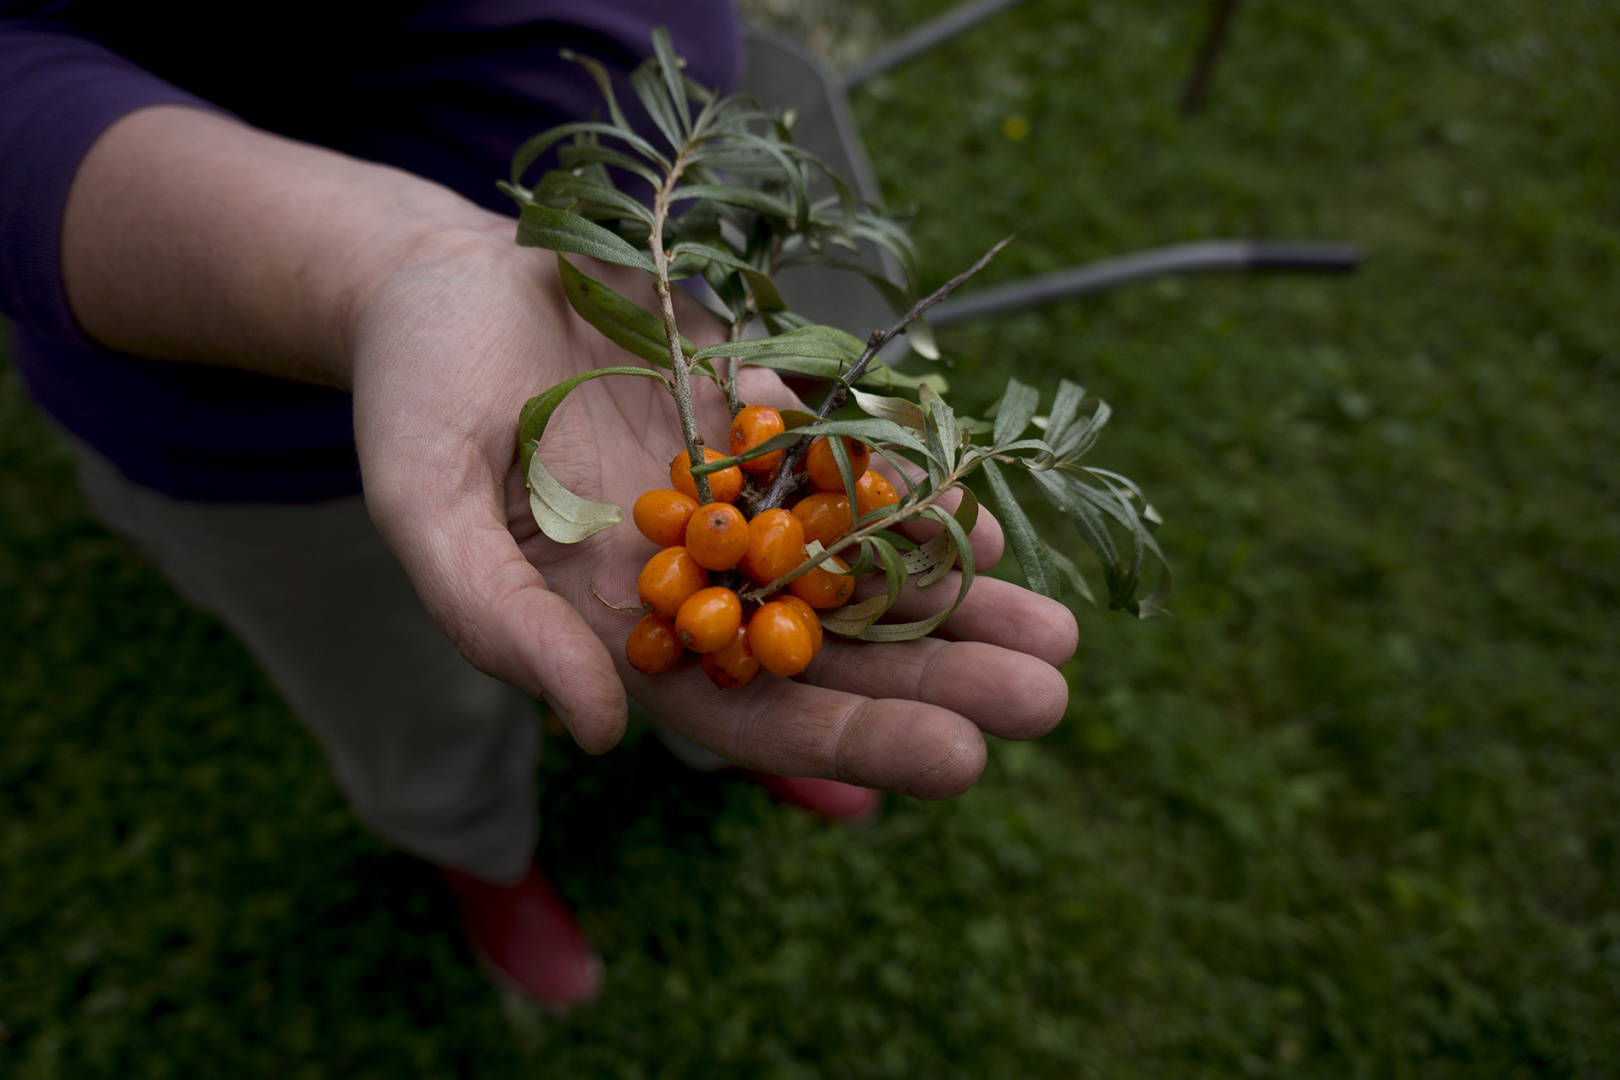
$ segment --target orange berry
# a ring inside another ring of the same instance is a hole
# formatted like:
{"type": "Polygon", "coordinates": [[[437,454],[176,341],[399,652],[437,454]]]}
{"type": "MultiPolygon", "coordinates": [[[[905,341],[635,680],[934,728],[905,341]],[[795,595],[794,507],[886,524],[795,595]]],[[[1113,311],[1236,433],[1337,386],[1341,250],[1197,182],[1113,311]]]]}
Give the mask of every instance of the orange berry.
{"type": "Polygon", "coordinates": [[[761,606],[749,620],[747,631],[749,647],[764,667],[777,675],[790,676],[803,671],[813,657],[811,632],[798,612],[781,602],[770,602],[761,606]]]}
{"type": "Polygon", "coordinates": [[[735,506],[718,502],[700,508],[692,516],[685,531],[685,546],[694,559],[702,566],[711,571],[727,570],[737,565],[749,547],[750,524],[735,506]]]}
{"type": "Polygon", "coordinates": [[[873,510],[897,505],[900,500],[895,488],[880,474],[870,469],[857,480],[856,489],[857,517],[863,517],[873,510]]]}
{"type": "MultiPolygon", "coordinates": [[[[829,570],[827,564],[821,564],[788,585],[792,594],[814,609],[829,609],[839,607],[848,601],[854,590],[854,581],[852,577],[829,570]]],[[[849,568],[842,560],[835,556],[827,561],[841,571],[849,568]]]]}
{"type": "MultiPolygon", "coordinates": [[[[708,475],[713,502],[735,503],[741,493],[743,482],[742,470],[735,465],[708,475]]],[[[690,470],[690,460],[687,450],[681,449],[672,461],[670,472],[671,487],[696,499],[698,495],[695,482],[690,470]]],[[[714,450],[704,448],[704,461],[714,461],[726,456],[714,450]]]]}
{"type": "Polygon", "coordinates": [[[748,548],[738,565],[748,577],[760,584],[767,584],[795,568],[805,557],[804,527],[800,519],[790,512],[782,509],[771,509],[762,512],[749,522],[748,548]]]}
{"type": "Polygon", "coordinates": [[[722,688],[739,688],[751,680],[762,665],[749,646],[747,628],[740,625],[731,643],[716,651],[704,654],[702,658],[703,670],[716,685],[722,688]]]}
{"type": "Polygon", "coordinates": [[[650,540],[663,548],[683,544],[688,522],[698,507],[695,497],[670,489],[654,489],[640,495],[633,506],[632,517],[637,529],[650,540]]]}
{"type": "MultiPolygon", "coordinates": [[[[826,437],[813,440],[805,459],[805,470],[813,484],[822,491],[844,492],[844,484],[831,448],[826,437]]],[[[870,459],[870,447],[848,435],[843,437],[853,476],[857,480],[867,471],[870,459]]]]}
{"type": "Polygon", "coordinates": [[[682,606],[694,593],[708,586],[708,572],[693,559],[684,546],[672,546],[661,549],[646,563],[638,579],[638,597],[647,611],[667,619],[674,619],[682,606]]]}
{"type": "Polygon", "coordinates": [[[672,620],[650,614],[644,616],[632,630],[626,643],[626,658],[634,669],[648,675],[655,675],[672,669],[686,650],[679,640],[672,620]]]}
{"type": "Polygon", "coordinates": [[[730,644],[742,622],[741,602],[732,590],[716,586],[699,589],[681,605],[675,620],[676,633],[683,645],[699,653],[713,652],[730,644]]]}
{"type": "Polygon", "coordinates": [[[827,547],[851,528],[853,521],[847,496],[839,492],[824,491],[811,494],[794,505],[792,512],[802,521],[806,543],[816,541],[827,547]]]}
{"type": "Polygon", "coordinates": [[[811,631],[812,639],[812,654],[819,653],[823,643],[823,629],[815,610],[797,596],[790,595],[781,597],[779,601],[799,613],[805,620],[811,631]]]}
{"type": "MultiPolygon", "coordinates": [[[[729,453],[734,456],[741,454],[773,437],[785,433],[785,424],[778,410],[763,406],[748,406],[740,411],[732,422],[729,433],[729,453]]],[[[746,462],[740,466],[744,471],[755,474],[768,473],[775,469],[782,457],[782,450],[777,450],[746,462]]]]}

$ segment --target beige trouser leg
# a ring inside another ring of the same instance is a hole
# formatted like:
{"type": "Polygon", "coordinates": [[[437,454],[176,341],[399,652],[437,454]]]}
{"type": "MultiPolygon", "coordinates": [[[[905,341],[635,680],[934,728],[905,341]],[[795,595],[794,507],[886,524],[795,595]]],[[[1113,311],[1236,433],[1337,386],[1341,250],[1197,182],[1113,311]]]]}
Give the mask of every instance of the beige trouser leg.
{"type": "Polygon", "coordinates": [[[303,505],[190,503],[173,499],[127,481],[102,455],[75,443],[83,492],[95,517],[146,553],[188,601],[218,617],[239,637],[325,751],[337,783],[360,819],[386,841],[427,860],[502,883],[520,879],[533,855],[538,829],[535,774],[541,739],[535,704],[527,696],[471,668],[426,613],[408,579],[374,528],[359,496],[303,505]]]}

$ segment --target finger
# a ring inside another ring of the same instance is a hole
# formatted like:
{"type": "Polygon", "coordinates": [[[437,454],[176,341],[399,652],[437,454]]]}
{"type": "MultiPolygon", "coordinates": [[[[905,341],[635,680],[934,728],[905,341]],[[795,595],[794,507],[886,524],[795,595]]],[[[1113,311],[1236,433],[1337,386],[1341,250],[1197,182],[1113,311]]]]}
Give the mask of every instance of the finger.
{"type": "Polygon", "coordinates": [[[1068,683],[1060,671],[1036,657],[976,641],[948,642],[933,637],[904,642],[875,644],[829,639],[806,673],[809,680],[819,685],[857,695],[905,698],[936,705],[962,715],[987,733],[1009,739],[1034,739],[1047,733],[1061,721],[1068,703],[1068,683]]]}
{"type": "Polygon", "coordinates": [[[742,689],[720,691],[695,666],[653,677],[627,672],[625,684],[671,728],[737,764],[782,775],[822,777],[926,799],[949,799],[969,789],[982,773],[987,753],[979,727],[955,712],[919,701],[868,697],[772,676],[763,672],[742,689]]]}
{"type": "Polygon", "coordinates": [[[489,507],[462,505],[436,513],[418,503],[402,515],[394,502],[368,488],[368,505],[431,615],[473,666],[537,698],[547,699],[578,744],[589,753],[602,753],[620,741],[627,721],[627,701],[610,652],[572,605],[548,588],[541,574],[523,557],[501,517],[489,507]]]}
{"type": "MultiPolygon", "coordinates": [[[[1061,603],[999,579],[976,577],[962,603],[933,635],[961,641],[977,641],[1034,657],[1050,667],[1061,667],[1072,658],[1078,643],[1078,625],[1072,612],[1061,603]]],[[[883,621],[896,622],[922,620],[948,608],[959,592],[961,575],[953,570],[927,588],[919,588],[909,579],[883,621]]],[[[857,585],[856,600],[884,592],[882,582],[868,579],[857,585]]]]}

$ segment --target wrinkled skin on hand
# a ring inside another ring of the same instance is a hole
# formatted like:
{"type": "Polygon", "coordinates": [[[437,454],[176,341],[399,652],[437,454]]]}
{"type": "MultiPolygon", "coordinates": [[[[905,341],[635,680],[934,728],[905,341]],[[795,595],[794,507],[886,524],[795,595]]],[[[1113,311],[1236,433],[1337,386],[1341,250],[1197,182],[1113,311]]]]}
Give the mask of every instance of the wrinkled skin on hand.
{"type": "MultiPolygon", "coordinates": [[[[954,797],[974,784],[985,762],[984,733],[1017,740],[1038,737],[1059,722],[1067,701],[1067,684],[1058,669],[1076,648],[1077,624],[1064,606],[997,580],[982,577],[937,636],[900,644],[853,644],[833,638],[799,679],[758,678],[741,690],[718,691],[695,665],[651,679],[629,668],[622,650],[635,616],[609,609],[591,595],[591,582],[608,599],[633,603],[636,573],[653,551],[628,523],[569,547],[547,540],[531,518],[516,445],[518,412],[525,400],[572,374],[610,364],[637,363],[572,313],[562,293],[552,254],[515,247],[510,224],[492,219],[488,230],[440,237],[427,255],[385,281],[350,318],[356,429],[369,510],[438,622],[475,666],[550,703],[581,747],[596,754],[615,746],[627,725],[627,692],[677,732],[737,763],[779,774],[826,777],[927,798],[954,797]]],[[[539,451],[557,480],[587,498],[628,506],[646,489],[667,486],[668,461],[682,445],[674,401],[654,380],[609,377],[582,385],[555,413],[539,451]]],[[[704,381],[697,390],[700,429],[712,443],[723,438],[730,420],[720,393],[704,381]]],[[[773,373],[755,369],[741,383],[746,401],[779,406],[797,403],[773,373]]],[[[592,263],[586,270],[656,311],[648,276],[592,263]]],[[[948,606],[958,589],[953,576],[900,602],[908,618],[948,606]]],[[[1000,556],[1002,534],[986,513],[973,537],[982,568],[1000,556]]],[[[717,327],[692,305],[685,305],[682,329],[693,341],[718,340],[717,327]]]]}

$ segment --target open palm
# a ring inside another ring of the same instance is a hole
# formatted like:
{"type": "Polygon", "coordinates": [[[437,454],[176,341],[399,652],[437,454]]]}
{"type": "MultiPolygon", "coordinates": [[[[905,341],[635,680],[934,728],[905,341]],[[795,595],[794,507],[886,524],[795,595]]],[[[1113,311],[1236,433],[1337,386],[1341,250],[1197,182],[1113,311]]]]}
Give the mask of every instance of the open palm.
{"type": "MultiPolygon", "coordinates": [[[[531,518],[517,462],[517,413],[526,398],[581,370],[635,362],[569,310],[550,257],[512,246],[508,226],[492,222],[489,232],[464,236],[382,287],[356,320],[354,381],[357,437],[370,510],[436,619],[469,660],[481,669],[550,703],[583,748],[600,753],[618,742],[627,719],[627,691],[669,727],[737,763],[790,775],[822,776],[927,798],[955,796],[973,784],[984,764],[983,732],[1010,738],[1036,738],[1061,719],[1068,688],[1057,668],[1073,651],[1077,630],[1066,607],[1000,581],[982,578],[937,636],[899,644],[858,644],[832,639],[799,679],[759,678],[740,690],[719,691],[693,666],[652,679],[628,668],[622,647],[635,619],[596,600],[591,586],[613,602],[633,602],[636,574],[653,549],[629,524],[609,529],[578,545],[560,546],[539,533],[531,518]]],[[[588,498],[627,505],[649,488],[667,486],[669,461],[682,444],[673,399],[653,380],[612,378],[586,383],[558,410],[540,447],[544,462],[561,483],[588,498]]],[[[752,370],[742,389],[750,402],[784,405],[795,401],[773,374],[752,370]]],[[[699,394],[699,428],[713,438],[724,434],[730,418],[717,391],[699,394]]],[[[919,613],[947,605],[957,588],[948,580],[901,600],[902,610],[919,613]]],[[[986,520],[973,537],[986,566],[1000,550],[1000,533],[986,520]]],[[[694,341],[696,320],[682,323],[694,341]]]]}

